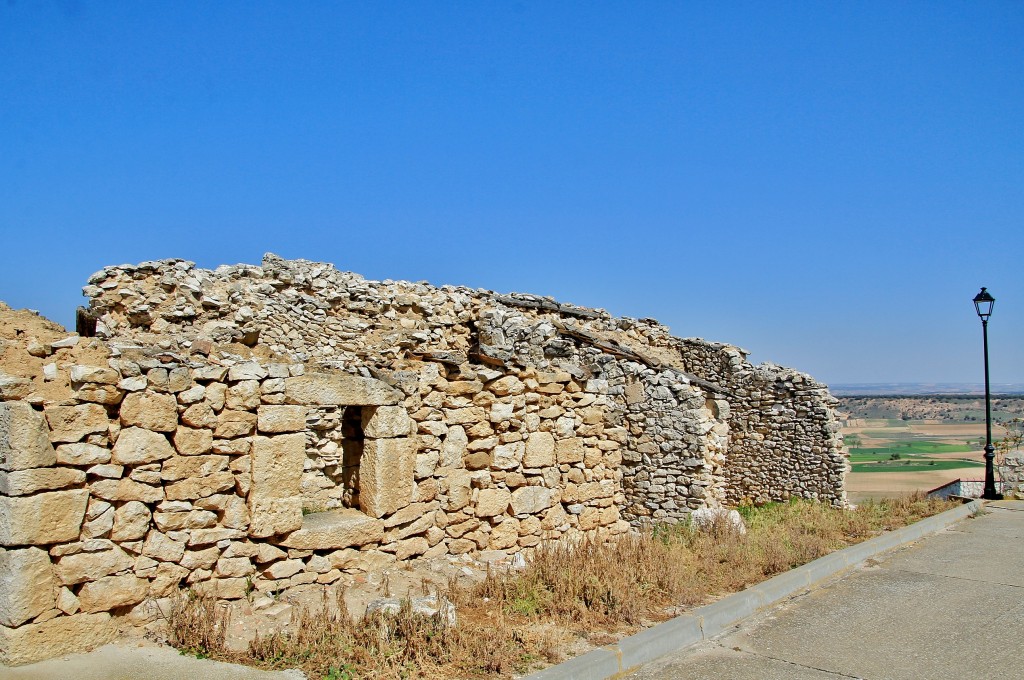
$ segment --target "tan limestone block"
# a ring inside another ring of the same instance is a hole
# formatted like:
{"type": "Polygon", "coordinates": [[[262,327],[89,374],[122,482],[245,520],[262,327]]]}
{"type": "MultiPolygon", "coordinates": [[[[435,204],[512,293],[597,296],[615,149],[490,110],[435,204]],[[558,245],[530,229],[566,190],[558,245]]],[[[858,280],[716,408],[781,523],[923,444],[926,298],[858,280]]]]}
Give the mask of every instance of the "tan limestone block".
{"type": "Polygon", "coordinates": [[[250,523],[248,531],[250,536],[261,538],[292,532],[300,528],[302,524],[302,497],[286,498],[253,498],[250,493],[249,501],[250,523]]]}
{"type": "Polygon", "coordinates": [[[124,392],[117,387],[112,385],[98,385],[88,384],[83,386],[76,391],[76,397],[81,401],[90,402],[107,405],[117,405],[121,400],[124,392]]]}
{"type": "Polygon", "coordinates": [[[190,405],[181,415],[181,422],[189,427],[200,428],[210,428],[215,426],[218,422],[216,414],[209,404],[204,402],[190,405]]]}
{"type": "Polygon", "coordinates": [[[378,380],[343,374],[310,373],[305,375],[285,378],[285,398],[287,403],[305,405],[345,405],[358,406],[391,405],[399,403],[403,397],[401,392],[378,380]]]}
{"type": "Polygon", "coordinates": [[[54,443],[68,443],[77,442],[89,434],[102,433],[107,433],[110,422],[105,408],[98,404],[89,403],[72,406],[60,406],[46,408],[45,416],[50,429],[50,440],[54,443]]]}
{"type": "MultiPolygon", "coordinates": [[[[229,541],[242,540],[246,537],[246,533],[240,530],[225,528],[215,527],[207,529],[194,529],[189,532],[188,546],[195,546],[208,545],[222,541],[229,541]]],[[[301,504],[299,510],[299,519],[301,522],[301,504]]],[[[282,500],[292,500],[290,499],[279,499],[282,500]]]]}
{"type": "Polygon", "coordinates": [[[196,477],[202,477],[226,470],[229,462],[229,457],[221,455],[197,455],[195,456],[175,456],[164,461],[161,470],[161,478],[165,481],[176,481],[196,477]]]}
{"type": "Polygon", "coordinates": [[[56,490],[84,483],[86,478],[85,472],[71,468],[37,468],[8,472],[0,471],[0,495],[21,496],[44,490],[56,490]]]}
{"type": "Polygon", "coordinates": [[[253,433],[257,424],[257,414],[244,411],[237,411],[225,410],[218,415],[216,427],[214,431],[214,437],[229,439],[246,436],[253,433]]]}
{"type": "Polygon", "coordinates": [[[405,560],[425,553],[430,547],[429,543],[425,537],[416,537],[403,540],[398,543],[395,555],[397,560],[405,560]]]}
{"type": "Polygon", "coordinates": [[[85,583],[78,594],[79,601],[82,611],[89,613],[109,611],[115,608],[136,604],[145,599],[149,589],[149,581],[130,574],[104,577],[96,581],[85,583]]]}
{"type": "Polygon", "coordinates": [[[98,480],[90,483],[89,489],[93,495],[111,502],[124,501],[140,501],[146,503],[156,503],[164,500],[164,492],[162,487],[143,484],[128,478],[116,479],[107,479],[98,480]]]}
{"type": "Polygon", "coordinates": [[[213,433],[207,429],[196,429],[185,427],[178,427],[173,435],[174,447],[178,453],[185,456],[194,456],[209,453],[213,446],[213,433]]]}
{"type": "Polygon", "coordinates": [[[206,476],[186,479],[165,485],[165,490],[167,500],[192,500],[205,497],[233,489],[235,485],[234,475],[229,471],[212,473],[206,476]]]}
{"type": "Polygon", "coordinates": [[[439,509],[441,503],[433,502],[418,502],[405,507],[387,518],[384,523],[385,528],[390,528],[411,522],[416,520],[439,509]]]}
{"type": "Polygon", "coordinates": [[[464,427],[455,425],[448,428],[447,433],[440,449],[439,465],[443,467],[456,468],[462,466],[462,460],[468,446],[468,437],[464,427]]]}
{"type": "Polygon", "coordinates": [[[43,414],[33,409],[27,402],[15,401],[11,402],[0,402],[0,470],[12,471],[51,466],[57,461],[56,454],[50,442],[47,422],[43,414]]]}
{"type": "Polygon", "coordinates": [[[57,584],[54,578],[50,557],[45,550],[32,547],[21,549],[0,551],[0,625],[13,627],[18,626],[55,606],[55,595],[57,584]]]}
{"type": "Polygon", "coordinates": [[[251,410],[257,408],[260,403],[260,389],[259,382],[255,380],[245,380],[229,387],[226,394],[225,405],[227,409],[234,410],[251,410]]]}
{"type": "Polygon", "coordinates": [[[130,501],[115,509],[114,524],[111,535],[111,540],[118,541],[128,541],[142,539],[148,531],[152,514],[149,509],[144,503],[137,501],[130,501]]]}
{"type": "Polygon", "coordinates": [[[397,438],[393,439],[369,439],[364,442],[363,454],[359,463],[360,507],[366,514],[377,518],[393,513],[409,504],[412,499],[416,453],[415,439],[411,438],[397,438]]]}
{"type": "Polygon", "coordinates": [[[0,545],[8,546],[23,545],[44,545],[76,540],[79,535],[89,496],[88,489],[78,489],[42,493],[27,497],[14,497],[0,496],[0,545]]]}
{"type": "Polygon", "coordinates": [[[115,637],[116,630],[108,613],[96,614],[80,614],[69,616],[60,616],[41,623],[24,625],[14,629],[0,626],[0,663],[7,665],[22,665],[74,652],[84,652],[107,643],[115,637]]]}
{"type": "Polygon", "coordinates": [[[457,409],[445,409],[445,420],[449,426],[472,424],[487,420],[487,411],[481,407],[475,406],[457,409]]]}
{"type": "Polygon", "coordinates": [[[520,441],[497,445],[494,450],[491,466],[498,469],[509,470],[518,468],[521,464],[525,451],[526,446],[524,442],[520,441]]]}
{"type": "Polygon", "coordinates": [[[71,382],[75,384],[88,383],[93,383],[111,385],[117,384],[121,378],[120,374],[116,371],[108,367],[91,366],[83,365],[72,365],[70,368],[70,376],[71,382]]]}
{"type": "Polygon", "coordinates": [[[157,432],[172,432],[177,428],[178,420],[176,399],[173,395],[153,392],[134,392],[127,395],[121,404],[120,411],[121,424],[127,427],[134,426],[157,432]]]}
{"type": "Polygon", "coordinates": [[[251,588],[251,583],[245,578],[215,578],[210,580],[195,584],[195,589],[198,594],[211,596],[219,600],[232,600],[243,599],[247,597],[251,588]]]}
{"type": "MultiPolygon", "coordinates": [[[[200,550],[186,550],[179,564],[190,571],[201,569],[211,570],[220,558],[221,550],[216,546],[200,550]]],[[[240,558],[249,563],[248,558],[240,558]]]]}
{"type": "Polygon", "coordinates": [[[182,559],[185,549],[185,543],[173,540],[165,534],[156,530],[150,530],[147,535],[143,548],[143,554],[147,556],[162,562],[178,562],[182,559]]]}
{"type": "Polygon", "coordinates": [[[447,477],[447,484],[448,488],[447,492],[448,504],[447,509],[451,511],[456,511],[468,505],[471,499],[472,491],[472,477],[468,471],[461,469],[456,469],[451,471],[447,477]]]}
{"type": "Polygon", "coordinates": [[[271,434],[298,432],[303,432],[306,428],[307,407],[300,405],[263,405],[258,408],[257,419],[257,427],[260,433],[271,434]]]}
{"type": "Polygon", "coordinates": [[[582,439],[576,437],[557,441],[555,445],[556,459],[559,464],[568,464],[582,462],[584,458],[584,448],[582,439]]]}
{"type": "Polygon", "coordinates": [[[457,539],[452,541],[448,545],[448,553],[455,555],[468,553],[476,549],[476,543],[467,539],[457,539]]]}
{"type": "Polygon", "coordinates": [[[112,451],[111,461],[115,464],[122,465],[136,465],[160,461],[174,456],[174,451],[167,439],[162,433],[136,427],[128,427],[121,431],[112,451]]]}
{"type": "Polygon", "coordinates": [[[493,528],[490,534],[489,548],[496,550],[503,550],[517,545],[519,540],[519,523],[516,519],[510,518],[503,521],[493,528]]]}
{"type": "Polygon", "coordinates": [[[350,547],[358,547],[372,543],[379,543],[384,537],[384,521],[370,517],[354,509],[343,509],[334,511],[308,514],[303,519],[301,528],[289,535],[278,544],[293,549],[316,550],[340,549],[350,547]]]}
{"type": "Polygon", "coordinates": [[[545,531],[550,531],[558,529],[568,523],[568,515],[561,504],[556,504],[546,512],[541,522],[541,528],[545,531]]]}
{"type": "Polygon", "coordinates": [[[95,580],[131,568],[135,561],[124,551],[118,547],[112,545],[111,549],[94,552],[81,552],[61,557],[54,567],[57,576],[63,585],[71,585],[95,580]]]}
{"type": "Polygon", "coordinates": [[[252,479],[250,494],[250,499],[291,497],[299,495],[305,455],[305,435],[301,433],[264,437],[258,436],[253,439],[250,474],[252,479]]]}
{"type": "Polygon", "coordinates": [[[505,396],[522,394],[525,390],[525,386],[517,377],[509,375],[498,379],[488,384],[487,388],[494,394],[498,396],[505,396]]]}
{"type": "Polygon", "coordinates": [[[221,578],[243,578],[255,572],[255,568],[252,564],[250,559],[246,557],[237,557],[233,558],[222,558],[217,561],[214,571],[215,576],[221,578]]]}
{"type": "Polygon", "coordinates": [[[600,523],[601,512],[600,509],[593,507],[586,507],[578,517],[578,525],[580,529],[586,531],[594,529],[598,527],[600,523]]]}
{"type": "Polygon", "coordinates": [[[483,388],[483,384],[478,381],[449,381],[443,384],[443,391],[452,395],[472,395],[481,392],[483,388]]]}
{"type": "Polygon", "coordinates": [[[520,488],[512,492],[511,499],[512,511],[514,515],[529,514],[537,514],[542,512],[551,506],[553,493],[551,489],[538,486],[529,486],[520,488]]]}
{"type": "Polygon", "coordinates": [[[111,459],[111,451],[107,448],[92,444],[82,442],[59,445],[56,450],[57,463],[67,465],[92,465],[109,463],[111,459]]]}
{"type": "Polygon", "coordinates": [[[416,426],[404,406],[381,406],[374,408],[362,408],[362,424],[364,435],[370,438],[389,438],[404,437],[415,432],[416,426]]]}
{"type": "Polygon", "coordinates": [[[510,505],[512,496],[509,491],[502,489],[481,489],[477,502],[476,509],[476,515],[479,517],[487,517],[496,516],[504,514],[510,505]]]}

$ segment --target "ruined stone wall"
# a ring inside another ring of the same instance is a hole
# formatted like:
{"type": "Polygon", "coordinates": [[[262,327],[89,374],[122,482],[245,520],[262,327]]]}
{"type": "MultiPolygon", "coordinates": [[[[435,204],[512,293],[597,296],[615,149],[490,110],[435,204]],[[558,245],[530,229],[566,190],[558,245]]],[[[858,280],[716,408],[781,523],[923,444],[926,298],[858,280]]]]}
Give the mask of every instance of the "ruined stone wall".
{"type": "Polygon", "coordinates": [[[621,318],[535,296],[405,282],[373,282],[324,264],[266,256],[262,266],[240,265],[204,271],[181,259],[105,268],[85,286],[98,336],[45,343],[22,337],[15,348],[34,357],[22,377],[0,377],[0,659],[15,663],[62,652],[67,638],[96,643],[122,623],[142,624],[157,615],[156,603],[187,586],[224,598],[329,586],[353,574],[421,556],[511,554],[551,541],[620,533],[652,521],[683,521],[694,508],[802,496],[843,503],[843,470],[831,401],[825,387],[790,369],[750,365],[737,347],[675,338],[656,321],[621,318]]]}
{"type": "Polygon", "coordinates": [[[847,464],[842,448],[839,423],[834,408],[837,403],[826,387],[807,375],[794,370],[769,364],[754,366],[747,362],[743,351],[735,347],[690,339],[677,342],[686,368],[721,385],[727,396],[720,408],[728,408],[731,428],[725,472],[727,493],[725,500],[731,504],[746,502],[761,503],[795,497],[810,498],[844,506],[847,500],[843,483],[847,464]]]}
{"type": "Polygon", "coordinates": [[[0,653],[6,662],[26,661],[60,648],[62,636],[88,629],[90,642],[112,633],[114,623],[144,623],[157,615],[157,603],[185,586],[226,599],[334,584],[346,574],[377,570],[402,559],[494,551],[508,554],[567,536],[581,537],[601,529],[607,536],[626,531],[620,482],[622,428],[603,431],[602,384],[581,384],[566,372],[502,371],[464,366],[456,375],[445,364],[421,362],[390,377],[392,383],[339,372],[307,372],[304,365],[244,359],[221,351],[209,356],[117,348],[104,365],[52,364],[51,381],[69,380],[72,396],[54,403],[33,396],[0,402],[0,591],[0,653]],[[574,413],[589,408],[578,427],[574,413]]]}

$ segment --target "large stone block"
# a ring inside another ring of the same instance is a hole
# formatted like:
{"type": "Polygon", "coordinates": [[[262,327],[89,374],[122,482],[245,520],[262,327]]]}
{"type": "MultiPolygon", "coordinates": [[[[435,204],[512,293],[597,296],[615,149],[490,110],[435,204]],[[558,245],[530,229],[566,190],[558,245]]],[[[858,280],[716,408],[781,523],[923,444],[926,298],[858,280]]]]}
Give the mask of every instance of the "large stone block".
{"type": "Polygon", "coordinates": [[[370,517],[363,513],[353,509],[341,510],[309,514],[304,517],[300,529],[288,535],[280,544],[285,547],[304,550],[321,550],[363,546],[369,543],[380,542],[384,534],[384,521],[370,517]]]}
{"type": "Polygon", "coordinates": [[[302,501],[301,497],[287,498],[262,498],[254,499],[250,497],[248,504],[251,520],[248,532],[251,537],[263,538],[292,532],[301,528],[303,518],[302,511],[302,501]]]}
{"type": "Polygon", "coordinates": [[[175,432],[173,439],[175,448],[180,454],[188,456],[206,454],[212,449],[213,443],[213,433],[207,429],[196,429],[185,427],[178,427],[175,432]]]}
{"type": "Polygon", "coordinates": [[[109,428],[110,422],[104,407],[98,404],[91,403],[72,406],[59,406],[46,408],[45,416],[50,428],[50,440],[54,443],[70,443],[77,442],[89,434],[101,433],[106,434],[109,428]]]}
{"type": "Polygon", "coordinates": [[[164,487],[167,500],[192,500],[202,498],[233,489],[235,485],[235,479],[233,473],[229,471],[223,471],[201,477],[186,479],[169,484],[164,487]]]}
{"type": "Polygon", "coordinates": [[[104,479],[92,482],[89,487],[93,496],[112,502],[135,501],[152,504],[164,500],[164,491],[162,486],[152,486],[138,482],[128,478],[119,479],[104,479]]]}
{"type": "Polygon", "coordinates": [[[360,508],[368,515],[379,518],[396,511],[409,504],[413,494],[416,453],[415,439],[410,438],[398,438],[394,439],[369,439],[365,441],[359,467],[359,496],[360,508]]]}
{"type": "Polygon", "coordinates": [[[558,464],[568,464],[582,462],[584,458],[584,448],[582,439],[576,437],[567,439],[556,441],[556,456],[558,464]]]}
{"type": "Polygon", "coordinates": [[[103,577],[131,568],[135,560],[117,546],[111,546],[111,549],[92,552],[81,552],[61,557],[54,568],[57,576],[62,584],[69,585],[97,580],[103,577]]]}
{"type": "Polygon", "coordinates": [[[225,410],[218,415],[216,426],[214,432],[215,437],[229,439],[246,436],[252,434],[256,427],[257,423],[257,414],[244,411],[239,411],[225,410]]]}
{"type": "Polygon", "coordinates": [[[74,468],[39,468],[7,472],[0,471],[0,495],[20,496],[34,493],[38,491],[62,489],[84,483],[86,479],[86,473],[74,468]]]}
{"type": "Polygon", "coordinates": [[[79,536],[88,500],[89,492],[85,489],[76,489],[43,493],[26,497],[14,497],[0,496],[0,545],[8,546],[27,545],[45,545],[76,540],[79,536]]]}
{"type": "Polygon", "coordinates": [[[336,405],[369,406],[392,405],[399,403],[403,397],[401,392],[378,380],[343,374],[310,373],[305,375],[285,379],[285,401],[290,404],[317,405],[336,405]]]}
{"type": "Polygon", "coordinates": [[[164,434],[137,427],[128,427],[121,431],[112,451],[112,463],[120,465],[137,465],[161,461],[174,456],[174,451],[164,434]]]}
{"type": "Polygon", "coordinates": [[[60,616],[38,624],[27,624],[17,628],[0,627],[0,663],[7,665],[22,665],[74,652],[84,652],[107,643],[115,637],[116,630],[108,613],[78,614],[71,616],[60,616]]]}
{"type": "Polygon", "coordinates": [[[172,432],[177,428],[178,419],[176,398],[172,395],[152,392],[132,392],[125,397],[120,407],[120,416],[122,424],[127,427],[135,426],[158,432],[172,432]]]}
{"type": "Polygon", "coordinates": [[[92,444],[82,442],[59,445],[56,450],[57,462],[66,465],[92,465],[109,463],[111,459],[111,451],[106,448],[92,444]]]}
{"type": "Polygon", "coordinates": [[[523,459],[526,446],[524,442],[520,441],[499,445],[495,447],[491,466],[495,468],[507,470],[515,469],[519,467],[523,459]]]}
{"type": "Polygon", "coordinates": [[[375,408],[363,408],[362,413],[362,424],[364,435],[371,438],[389,438],[404,437],[413,433],[416,425],[403,406],[380,406],[375,408]]]}
{"type": "Polygon", "coordinates": [[[251,482],[248,499],[252,522],[249,533],[260,538],[293,531],[301,527],[301,481],[305,456],[305,435],[301,433],[254,438],[251,455],[251,482]]]}
{"type": "Polygon", "coordinates": [[[35,410],[26,402],[12,401],[14,402],[0,402],[0,470],[11,471],[50,466],[56,462],[56,454],[50,442],[48,426],[43,415],[35,410]]]}
{"type": "Polygon", "coordinates": [[[523,466],[526,468],[539,468],[553,466],[555,463],[555,441],[553,435],[549,432],[542,431],[531,433],[527,440],[525,454],[523,460],[523,466]]]}
{"type": "Polygon", "coordinates": [[[0,625],[13,627],[18,626],[55,606],[56,583],[49,555],[45,550],[32,547],[23,549],[0,551],[0,625]]]}
{"type": "Polygon", "coordinates": [[[551,505],[552,495],[552,490],[544,487],[536,486],[529,486],[520,488],[512,492],[511,501],[512,509],[514,515],[529,514],[537,514],[544,511],[551,505]]]}
{"type": "Polygon", "coordinates": [[[144,600],[147,595],[149,587],[149,581],[130,574],[116,576],[108,576],[83,585],[78,595],[82,611],[89,613],[109,611],[116,608],[136,604],[144,600]]]}
{"type": "Polygon", "coordinates": [[[149,509],[144,503],[137,501],[130,501],[115,509],[114,523],[111,535],[111,539],[115,541],[128,541],[141,539],[145,536],[150,526],[151,514],[149,509]]]}
{"type": "Polygon", "coordinates": [[[258,429],[260,433],[273,434],[295,432],[303,432],[306,427],[306,421],[307,407],[299,405],[263,405],[258,408],[258,429]]]}
{"type": "Polygon", "coordinates": [[[218,455],[197,455],[195,456],[176,456],[164,461],[161,470],[161,478],[165,481],[174,481],[198,477],[204,477],[226,470],[230,460],[228,456],[218,455]]]}
{"type": "Polygon", "coordinates": [[[489,517],[503,515],[509,506],[511,501],[511,494],[508,490],[491,488],[481,490],[477,501],[476,510],[476,515],[480,517],[489,517]]]}

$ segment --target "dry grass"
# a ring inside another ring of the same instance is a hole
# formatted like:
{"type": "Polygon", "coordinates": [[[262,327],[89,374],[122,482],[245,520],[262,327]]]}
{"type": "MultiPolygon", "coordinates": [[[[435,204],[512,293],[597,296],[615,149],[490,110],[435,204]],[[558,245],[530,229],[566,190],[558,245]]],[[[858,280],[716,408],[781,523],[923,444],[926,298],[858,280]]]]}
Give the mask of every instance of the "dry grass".
{"type": "Polygon", "coordinates": [[[200,598],[180,599],[181,608],[169,620],[174,645],[193,653],[269,668],[300,667],[312,679],[375,678],[437,678],[506,676],[543,663],[558,662],[567,643],[582,638],[598,644],[724,594],[734,592],[835,550],[952,507],[952,503],[929,500],[918,494],[844,510],[806,501],[741,508],[748,528],[744,536],[724,521],[703,532],[684,525],[663,526],[610,541],[589,540],[573,545],[548,545],[536,551],[525,568],[517,571],[490,571],[482,582],[466,587],[453,582],[444,594],[458,607],[459,625],[448,628],[442,618],[417,615],[406,602],[398,616],[375,614],[353,622],[342,602],[325,602],[316,611],[301,611],[293,633],[259,637],[242,656],[223,649],[223,621],[216,618],[216,609],[200,598]]]}

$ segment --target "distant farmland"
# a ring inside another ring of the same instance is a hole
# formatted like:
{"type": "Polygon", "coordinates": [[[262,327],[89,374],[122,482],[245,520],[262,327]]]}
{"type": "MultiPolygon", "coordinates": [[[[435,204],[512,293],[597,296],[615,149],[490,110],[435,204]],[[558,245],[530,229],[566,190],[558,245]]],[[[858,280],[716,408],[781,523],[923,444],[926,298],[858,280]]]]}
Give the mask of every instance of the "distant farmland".
{"type": "MultiPolygon", "coordinates": [[[[852,502],[897,495],[916,489],[927,490],[956,479],[978,479],[983,476],[984,416],[984,400],[976,395],[911,395],[907,396],[861,396],[841,397],[839,406],[851,469],[847,479],[848,494],[852,502]]],[[[993,398],[994,439],[998,439],[1004,433],[997,423],[1024,416],[1024,394],[993,398]]]]}

